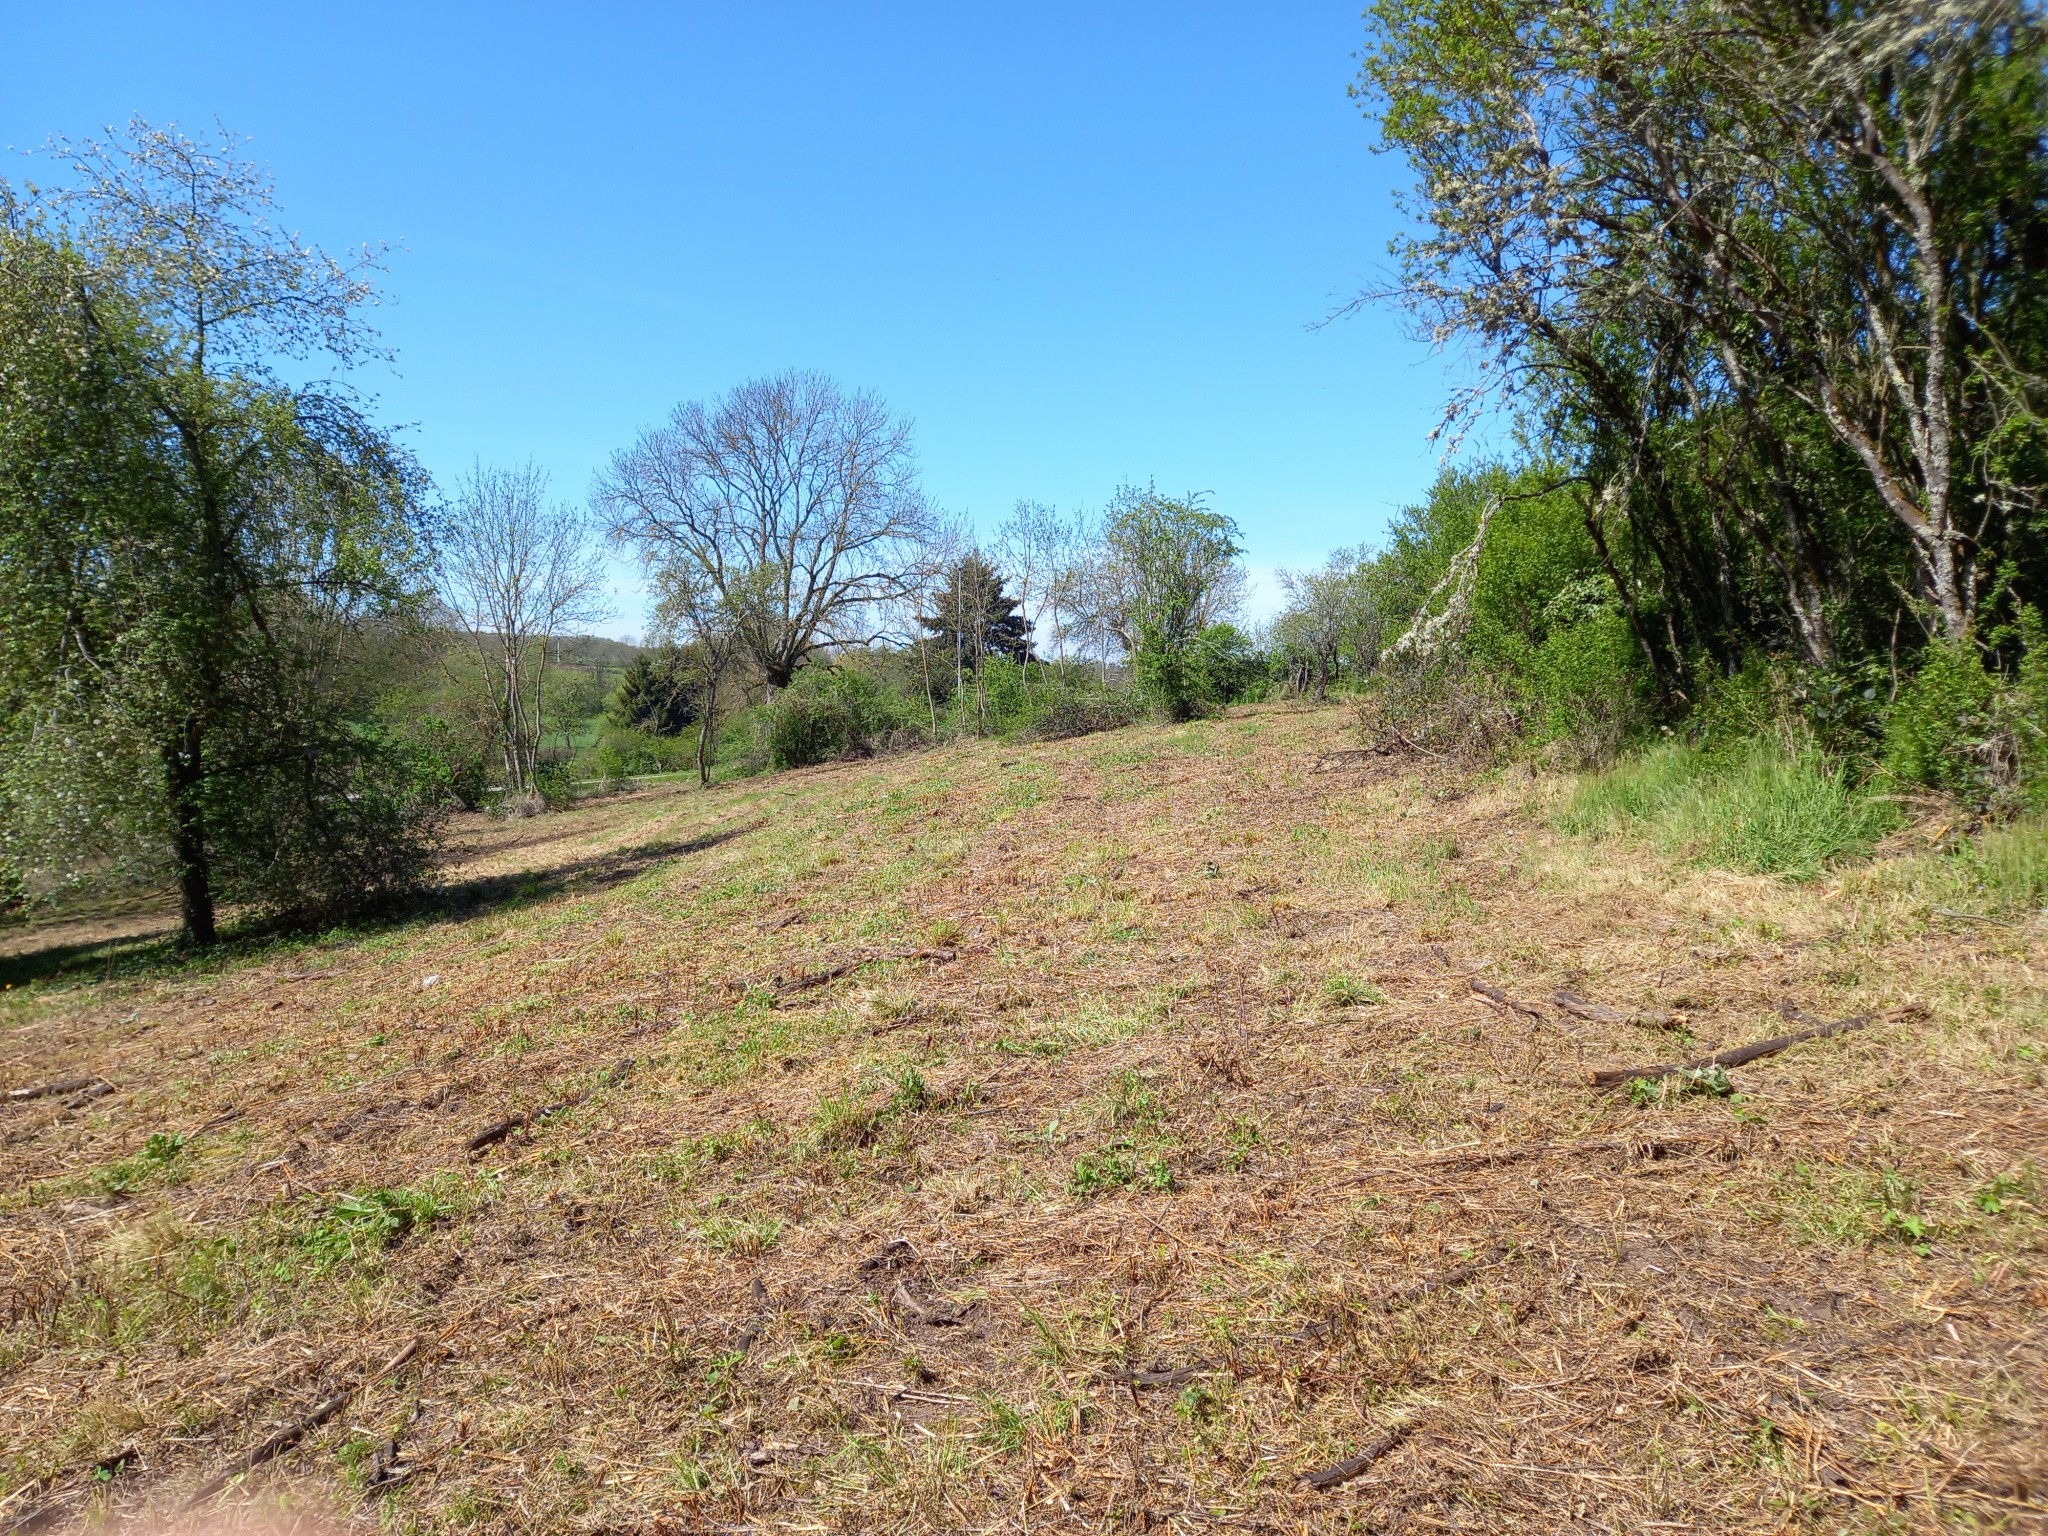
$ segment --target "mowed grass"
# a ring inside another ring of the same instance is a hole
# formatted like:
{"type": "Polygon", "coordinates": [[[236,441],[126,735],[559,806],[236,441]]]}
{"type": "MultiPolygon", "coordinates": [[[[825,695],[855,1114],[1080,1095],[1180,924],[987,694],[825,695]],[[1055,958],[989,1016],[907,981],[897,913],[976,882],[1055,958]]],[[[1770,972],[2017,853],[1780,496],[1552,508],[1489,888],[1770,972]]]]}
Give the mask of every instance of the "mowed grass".
{"type": "Polygon", "coordinates": [[[306,1519],[423,1531],[701,1530],[2024,1529],[2041,1522],[2047,1005],[2038,978],[2039,834],[2023,824],[1951,854],[1855,862],[1872,836],[1806,768],[1761,766],[1731,792],[1660,761],[1567,808],[1567,782],[1321,754],[1350,744],[1344,711],[1263,707],[1214,721],[1026,747],[985,744],[696,789],[671,785],[526,823],[467,827],[446,903],[406,923],[183,960],[148,942],[41,958],[16,934],[15,987],[0,996],[0,1089],[98,1077],[113,1091],[9,1102],[0,1123],[0,1518],[155,1528],[203,1481],[339,1392],[347,1404],[208,1504],[230,1523],[306,1519]],[[1727,1073],[1729,1093],[1597,1094],[1586,1069],[1672,1061],[1783,1030],[1782,1005],[1873,1024],[1727,1073]],[[1675,1009],[1671,1030],[1589,1022],[1550,1002],[1560,987],[1627,1012],[1675,1009]],[[1639,827],[1686,803],[1694,831],[1667,844],[1558,830],[1639,827]],[[1328,1490],[1298,1478],[1382,1443],[1375,1462],[1328,1490]]]}

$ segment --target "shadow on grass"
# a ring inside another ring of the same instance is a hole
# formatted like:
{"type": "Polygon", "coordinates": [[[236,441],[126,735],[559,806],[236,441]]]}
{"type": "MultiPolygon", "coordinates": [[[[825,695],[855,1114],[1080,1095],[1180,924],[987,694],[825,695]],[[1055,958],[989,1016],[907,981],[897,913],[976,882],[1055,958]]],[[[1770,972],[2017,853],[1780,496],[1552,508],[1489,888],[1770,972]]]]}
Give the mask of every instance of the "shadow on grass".
{"type": "Polygon", "coordinates": [[[465,921],[496,911],[515,911],[565,894],[588,895],[615,888],[668,861],[701,853],[766,826],[766,821],[756,821],[687,838],[651,841],[554,866],[446,883],[380,913],[317,932],[254,921],[233,924],[213,947],[200,951],[181,944],[175,926],[95,939],[65,941],[61,925],[49,945],[0,956],[0,985],[15,987],[60,977],[90,981],[182,972],[201,973],[260,958],[283,959],[314,947],[328,947],[408,926],[465,921]]]}

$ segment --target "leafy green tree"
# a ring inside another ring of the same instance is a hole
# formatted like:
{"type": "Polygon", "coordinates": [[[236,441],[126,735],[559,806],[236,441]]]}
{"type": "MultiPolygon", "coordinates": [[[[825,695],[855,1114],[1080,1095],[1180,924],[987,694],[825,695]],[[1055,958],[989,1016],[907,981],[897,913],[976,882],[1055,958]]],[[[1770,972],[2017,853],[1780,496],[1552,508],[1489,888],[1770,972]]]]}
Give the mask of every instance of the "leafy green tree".
{"type": "Polygon", "coordinates": [[[267,180],[234,158],[234,144],[204,145],[139,122],[110,142],[58,147],[72,174],[63,186],[0,189],[0,692],[6,706],[5,829],[16,863],[47,885],[106,866],[167,872],[176,880],[186,938],[212,943],[221,898],[296,917],[324,919],[389,895],[419,879],[431,852],[431,819],[405,759],[377,734],[358,642],[365,624],[402,619],[419,588],[422,475],[337,387],[285,385],[272,370],[277,360],[316,354],[343,365],[374,350],[353,311],[371,295],[362,265],[344,266],[274,227],[267,180]]]}
{"type": "Polygon", "coordinates": [[[1452,414],[1504,397],[1570,459],[1566,471],[1587,489],[1582,521],[1638,643],[1672,695],[1693,650],[1732,670],[1745,647],[1792,642],[1814,666],[1837,665],[1844,647],[1889,647],[1902,587],[1931,630],[1959,639],[1977,626],[1979,605],[2048,576],[2032,523],[2044,485],[2039,455],[1999,447],[2042,439],[2044,267],[2027,256],[2048,238],[2048,78],[2039,10],[2008,1],[1796,6],[1777,0],[1658,0],[1622,9],[1581,0],[1474,7],[1461,0],[1380,0],[1359,88],[1384,137],[1415,169],[1417,232],[1399,244],[1400,299],[1435,341],[1467,344],[1482,373],[1452,414]]]}
{"type": "Polygon", "coordinates": [[[1199,669],[1192,655],[1198,636],[1238,608],[1244,590],[1239,529],[1230,518],[1202,507],[1198,494],[1177,500],[1159,495],[1154,488],[1122,487],[1105,512],[1093,579],[1095,607],[1104,626],[1130,655],[1139,683],[1154,704],[1175,718],[1188,718],[1203,706],[1199,669]]]}

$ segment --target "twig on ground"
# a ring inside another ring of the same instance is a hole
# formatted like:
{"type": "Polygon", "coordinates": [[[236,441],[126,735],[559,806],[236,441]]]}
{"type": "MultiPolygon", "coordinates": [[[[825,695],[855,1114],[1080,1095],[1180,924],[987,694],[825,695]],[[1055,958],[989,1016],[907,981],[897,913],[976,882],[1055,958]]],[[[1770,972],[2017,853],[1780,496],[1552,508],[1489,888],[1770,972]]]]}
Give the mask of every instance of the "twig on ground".
{"type": "MultiPolygon", "coordinates": [[[[588,1101],[597,1089],[591,1089],[533,1111],[515,1114],[490,1123],[470,1137],[465,1144],[465,1152],[474,1155],[503,1140],[517,1130],[545,1123],[588,1101]]],[[[630,1056],[617,1062],[601,1082],[599,1087],[615,1087],[624,1082],[636,1063],[630,1056]]]]}
{"type": "Polygon", "coordinates": [[[918,949],[872,953],[857,957],[820,971],[770,979],[753,985],[763,985],[783,995],[819,987],[844,977],[868,965],[893,961],[924,960],[936,963],[949,963],[957,958],[957,950],[944,948],[922,948],[918,949]]]}
{"type": "Polygon", "coordinates": [[[1218,1361],[1203,1359],[1186,1366],[1173,1368],[1157,1365],[1149,1369],[1111,1372],[1107,1379],[1112,1382],[1137,1387],[1158,1387],[1179,1385],[1219,1368],[1218,1361]]]}
{"type": "Polygon", "coordinates": [[[1783,1051],[1795,1045],[1864,1028],[1873,1021],[1870,1015],[1859,1015],[1816,1027],[1724,1050],[1685,1063],[1652,1065],[1634,1068],[1594,1070],[1588,1073],[1588,1081],[1596,1088],[1605,1089],[1619,1087],[1638,1079],[1652,1079],[1715,1068],[1736,1067],[1783,1051]]]}
{"type": "Polygon", "coordinates": [[[55,1080],[36,1085],[27,1085],[8,1090],[5,1095],[6,1102],[23,1102],[44,1097],[73,1094],[91,1087],[99,1080],[92,1077],[78,1077],[55,1080]]]}
{"type": "Polygon", "coordinates": [[[381,1367],[354,1385],[343,1389],[317,1404],[311,1412],[262,1441],[230,1466],[206,1481],[180,1505],[180,1513],[188,1511],[212,1497],[234,1480],[279,1455],[339,1413],[358,1393],[402,1368],[421,1350],[423,1340],[416,1337],[381,1367]]]}
{"type": "Polygon", "coordinates": [[[1404,1442],[1412,1432],[1413,1425],[1395,1428],[1358,1455],[1317,1471],[1301,1475],[1300,1482],[1306,1489],[1323,1490],[1337,1486],[1362,1474],[1386,1454],[1404,1442]]]}
{"type": "Polygon", "coordinates": [[[1519,1013],[1540,1021],[1542,1017],[1540,1010],[1534,1005],[1517,1000],[1498,987],[1477,976],[1469,978],[1470,988],[1504,1010],[1513,1013],[1519,1013]]]}

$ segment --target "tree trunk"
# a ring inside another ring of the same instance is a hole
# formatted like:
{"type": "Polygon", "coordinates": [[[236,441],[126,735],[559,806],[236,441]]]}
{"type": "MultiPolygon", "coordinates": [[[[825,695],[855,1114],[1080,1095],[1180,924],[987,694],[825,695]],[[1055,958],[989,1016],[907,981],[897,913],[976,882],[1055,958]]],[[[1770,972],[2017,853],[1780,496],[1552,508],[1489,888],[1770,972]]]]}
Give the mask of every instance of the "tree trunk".
{"type": "Polygon", "coordinates": [[[708,788],[710,784],[709,757],[709,744],[715,712],[716,696],[716,675],[707,678],[700,720],[696,753],[696,760],[701,788],[708,788]]]}
{"type": "Polygon", "coordinates": [[[195,798],[204,774],[202,730],[195,720],[164,745],[162,753],[172,820],[173,848],[176,864],[184,942],[203,947],[215,944],[217,937],[215,906],[203,814],[195,798]]]}

